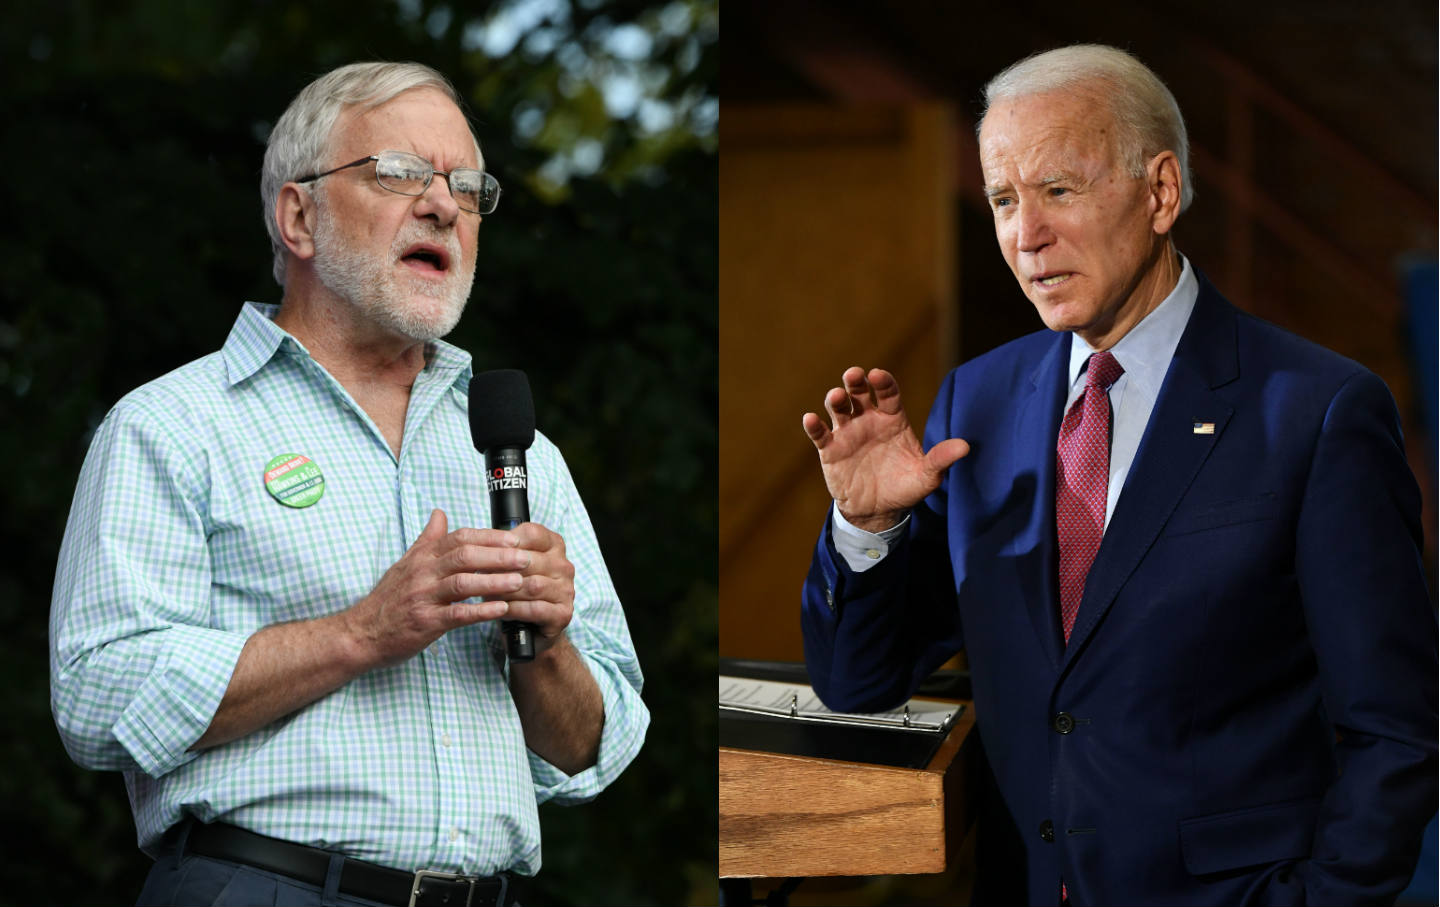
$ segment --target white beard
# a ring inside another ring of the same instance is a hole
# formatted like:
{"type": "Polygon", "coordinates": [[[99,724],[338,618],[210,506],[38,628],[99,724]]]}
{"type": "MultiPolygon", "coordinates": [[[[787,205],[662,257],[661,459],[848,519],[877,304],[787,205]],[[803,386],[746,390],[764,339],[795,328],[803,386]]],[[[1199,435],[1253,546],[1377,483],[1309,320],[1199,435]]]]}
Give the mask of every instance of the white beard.
{"type": "Polygon", "coordinates": [[[461,249],[454,231],[444,231],[412,221],[397,234],[388,257],[380,258],[360,250],[341,235],[323,202],[319,206],[314,238],[315,254],[313,264],[317,277],[326,288],[354,306],[368,320],[418,341],[430,342],[448,334],[460,320],[473,285],[474,272],[461,273],[461,249]],[[446,248],[450,268],[442,282],[407,274],[395,267],[406,248],[422,241],[446,248]]]}

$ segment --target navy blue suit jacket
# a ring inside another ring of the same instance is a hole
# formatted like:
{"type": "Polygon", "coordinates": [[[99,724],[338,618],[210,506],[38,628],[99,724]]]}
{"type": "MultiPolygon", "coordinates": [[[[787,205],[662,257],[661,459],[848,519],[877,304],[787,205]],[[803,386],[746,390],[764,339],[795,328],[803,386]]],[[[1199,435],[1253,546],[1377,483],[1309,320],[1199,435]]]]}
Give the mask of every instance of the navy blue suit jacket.
{"type": "Polygon", "coordinates": [[[925,447],[952,436],[969,440],[971,451],[913,514],[909,535],[875,569],[853,574],[832,547],[828,518],[804,588],[803,623],[809,676],[824,702],[840,711],[892,708],[956,650],[967,652],[990,783],[982,794],[979,899],[1056,904],[1062,878],[1074,904],[1361,904],[1393,899],[1413,871],[1424,826],[1436,808],[1436,623],[1422,568],[1419,490],[1406,464],[1394,402],[1381,379],[1350,361],[1232,308],[1202,276],[1200,291],[1092,569],[1068,647],[1059,626],[1054,505],[1055,447],[1066,391],[1070,336],[1041,330],[953,370],[940,390],[926,429],[925,447]]]}

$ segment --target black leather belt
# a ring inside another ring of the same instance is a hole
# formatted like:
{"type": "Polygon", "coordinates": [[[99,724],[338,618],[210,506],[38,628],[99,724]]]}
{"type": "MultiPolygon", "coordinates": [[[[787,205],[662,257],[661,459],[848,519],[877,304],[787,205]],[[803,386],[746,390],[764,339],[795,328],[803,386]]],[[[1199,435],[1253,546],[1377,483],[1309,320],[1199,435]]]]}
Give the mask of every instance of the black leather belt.
{"type": "MultiPolygon", "coordinates": [[[[345,858],[339,882],[339,892],[365,899],[410,907],[508,907],[513,901],[509,875],[469,877],[425,870],[410,873],[359,860],[345,858]]],[[[196,822],[189,833],[186,849],[199,855],[240,863],[282,875],[319,887],[324,885],[333,853],[261,835],[224,823],[201,824],[196,822]]]]}

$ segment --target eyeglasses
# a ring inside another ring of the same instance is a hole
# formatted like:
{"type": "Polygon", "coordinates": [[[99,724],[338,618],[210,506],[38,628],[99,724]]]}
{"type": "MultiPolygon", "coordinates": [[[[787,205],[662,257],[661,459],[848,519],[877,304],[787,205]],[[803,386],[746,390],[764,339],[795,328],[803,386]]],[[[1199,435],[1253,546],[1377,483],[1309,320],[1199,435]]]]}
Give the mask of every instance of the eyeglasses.
{"type": "Polygon", "coordinates": [[[301,177],[294,181],[300,183],[310,182],[346,169],[360,166],[374,160],[376,179],[381,187],[401,195],[420,196],[428,189],[434,175],[445,176],[450,193],[461,210],[486,216],[496,210],[501,191],[498,181],[488,173],[477,169],[459,168],[448,171],[436,170],[428,160],[412,153],[396,151],[383,151],[376,155],[371,155],[322,173],[301,177]]]}

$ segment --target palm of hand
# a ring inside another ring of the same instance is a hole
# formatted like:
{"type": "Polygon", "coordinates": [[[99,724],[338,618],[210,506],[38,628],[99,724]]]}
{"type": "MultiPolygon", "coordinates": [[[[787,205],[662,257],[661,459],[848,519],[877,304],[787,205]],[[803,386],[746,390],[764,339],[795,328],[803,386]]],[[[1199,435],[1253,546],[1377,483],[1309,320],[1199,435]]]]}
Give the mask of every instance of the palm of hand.
{"type": "Polygon", "coordinates": [[[818,452],[829,491],[846,518],[866,519],[883,515],[904,514],[938,486],[940,475],[927,469],[923,450],[903,411],[894,414],[871,410],[834,430],[832,441],[818,452]]]}

